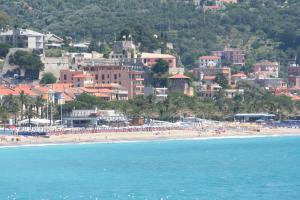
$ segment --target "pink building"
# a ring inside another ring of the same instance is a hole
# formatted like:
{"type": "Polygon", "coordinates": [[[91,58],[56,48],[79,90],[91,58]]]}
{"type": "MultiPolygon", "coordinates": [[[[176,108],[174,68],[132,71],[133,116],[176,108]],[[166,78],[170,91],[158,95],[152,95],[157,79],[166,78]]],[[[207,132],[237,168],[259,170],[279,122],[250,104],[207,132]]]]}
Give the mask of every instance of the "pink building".
{"type": "Polygon", "coordinates": [[[278,62],[262,61],[260,62],[255,64],[254,67],[254,74],[256,77],[263,78],[278,78],[279,76],[279,64],[278,62]]]}
{"type": "Polygon", "coordinates": [[[149,53],[142,53],[141,56],[141,58],[143,62],[145,65],[150,67],[156,64],[159,60],[160,59],[164,60],[169,63],[169,68],[176,68],[177,66],[176,61],[176,57],[172,55],[167,54],[149,53]]]}
{"type": "Polygon", "coordinates": [[[60,77],[59,79],[60,83],[69,83],[73,85],[75,87],[84,87],[87,85],[93,84],[94,82],[94,77],[92,74],[84,72],[85,71],[78,71],[72,70],[66,69],[68,70],[61,70],[60,73],[60,77]]]}
{"type": "Polygon", "coordinates": [[[218,56],[229,61],[234,65],[238,65],[243,66],[245,65],[245,51],[237,49],[230,48],[226,48],[222,51],[212,51],[212,53],[213,55],[218,56]]]}
{"type": "Polygon", "coordinates": [[[103,83],[101,84],[106,84],[115,83],[120,85],[127,89],[129,98],[131,98],[137,95],[143,95],[144,93],[144,77],[143,79],[144,72],[142,71],[136,71],[131,68],[132,67],[118,65],[116,66],[104,66],[98,65],[100,66],[85,66],[84,65],[83,70],[88,72],[94,75],[95,77],[95,83],[98,84],[103,83]]]}
{"type": "Polygon", "coordinates": [[[84,87],[88,85],[99,84],[118,84],[125,88],[128,92],[128,98],[132,98],[137,95],[144,95],[144,77],[143,79],[144,71],[137,71],[128,66],[114,65],[115,66],[91,65],[86,65],[82,67],[83,71],[65,70],[61,70],[60,79],[60,83],[72,83],[76,87],[84,87]],[[92,80],[92,82],[89,81],[92,80]]]}
{"type": "Polygon", "coordinates": [[[79,66],[82,70],[91,74],[94,75],[94,84],[109,84],[113,83],[118,84],[128,90],[128,98],[132,98],[137,95],[144,95],[144,72],[142,66],[134,66],[127,64],[116,62],[112,62],[100,60],[87,60],[79,66]]]}

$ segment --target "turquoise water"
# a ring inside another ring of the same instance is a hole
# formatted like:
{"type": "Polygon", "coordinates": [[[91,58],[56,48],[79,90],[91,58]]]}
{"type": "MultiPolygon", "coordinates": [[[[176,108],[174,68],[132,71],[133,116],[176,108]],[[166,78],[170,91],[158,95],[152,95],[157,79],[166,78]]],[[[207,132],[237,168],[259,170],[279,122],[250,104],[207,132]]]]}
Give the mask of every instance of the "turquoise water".
{"type": "Polygon", "coordinates": [[[152,142],[76,145],[71,145],[40,147],[0,148],[0,200],[10,199],[31,200],[89,199],[108,200],[112,199],[171,200],[223,200],[259,199],[268,200],[290,200],[300,199],[300,137],[278,137],[272,138],[228,139],[212,140],[152,142]]]}

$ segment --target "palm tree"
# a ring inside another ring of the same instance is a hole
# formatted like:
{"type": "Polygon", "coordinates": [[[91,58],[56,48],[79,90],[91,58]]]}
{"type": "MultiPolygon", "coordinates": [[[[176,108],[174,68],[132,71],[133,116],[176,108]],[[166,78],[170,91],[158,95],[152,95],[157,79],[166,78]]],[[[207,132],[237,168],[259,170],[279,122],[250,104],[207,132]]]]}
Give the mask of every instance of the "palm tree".
{"type": "Polygon", "coordinates": [[[20,110],[20,106],[19,99],[15,96],[10,95],[8,96],[4,96],[2,104],[3,107],[6,108],[7,112],[13,115],[14,115],[15,121],[15,125],[17,121],[17,117],[20,110]]]}
{"type": "Polygon", "coordinates": [[[42,119],[43,117],[43,108],[45,104],[45,100],[41,97],[43,96],[39,96],[35,98],[34,103],[34,105],[38,116],[39,115],[42,119]]]}
{"type": "Polygon", "coordinates": [[[20,103],[21,111],[21,120],[23,120],[24,112],[24,106],[26,106],[28,102],[28,96],[23,92],[25,91],[21,91],[18,97],[20,103]]]}
{"type": "Polygon", "coordinates": [[[9,114],[8,114],[7,110],[2,107],[1,109],[0,107],[0,119],[3,123],[4,129],[5,132],[6,123],[8,119],[9,114]]]}

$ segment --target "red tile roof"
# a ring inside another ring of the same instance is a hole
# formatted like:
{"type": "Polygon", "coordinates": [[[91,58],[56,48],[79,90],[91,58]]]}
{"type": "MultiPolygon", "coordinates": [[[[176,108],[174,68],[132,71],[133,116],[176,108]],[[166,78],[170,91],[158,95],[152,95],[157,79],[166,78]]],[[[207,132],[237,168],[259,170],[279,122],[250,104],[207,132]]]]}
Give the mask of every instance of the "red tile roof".
{"type": "Polygon", "coordinates": [[[57,92],[64,92],[65,89],[68,89],[72,87],[72,84],[58,83],[54,83],[56,84],[49,84],[45,87],[49,87],[48,88],[57,92]]]}
{"type": "Polygon", "coordinates": [[[32,91],[33,86],[31,85],[27,85],[19,84],[21,85],[17,85],[13,90],[19,93],[20,94],[21,92],[25,92],[23,93],[29,96],[36,96],[40,95],[36,92],[32,91]]]}
{"type": "Polygon", "coordinates": [[[215,60],[222,59],[218,56],[211,55],[213,56],[203,56],[199,57],[199,59],[204,60],[215,60]]]}
{"type": "Polygon", "coordinates": [[[0,95],[6,96],[11,95],[18,95],[19,93],[9,88],[0,88],[0,95]]]}
{"type": "Polygon", "coordinates": [[[177,74],[171,77],[168,78],[170,79],[189,79],[191,78],[182,74],[177,74]]]}

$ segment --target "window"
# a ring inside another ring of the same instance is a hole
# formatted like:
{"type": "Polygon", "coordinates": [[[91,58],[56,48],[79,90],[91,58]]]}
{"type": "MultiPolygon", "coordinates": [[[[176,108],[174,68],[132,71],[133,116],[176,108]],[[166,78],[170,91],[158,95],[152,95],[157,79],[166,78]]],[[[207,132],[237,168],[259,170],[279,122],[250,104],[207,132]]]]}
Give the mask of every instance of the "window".
{"type": "Polygon", "coordinates": [[[67,80],[67,76],[68,75],[64,74],[64,80],[67,80]]]}
{"type": "Polygon", "coordinates": [[[106,75],[102,74],[102,80],[105,80],[105,76],[106,75]]]}
{"type": "Polygon", "coordinates": [[[121,73],[119,73],[119,79],[121,77],[121,73]]]}
{"type": "Polygon", "coordinates": [[[114,74],[114,78],[116,81],[117,77],[117,74],[114,74]]]}
{"type": "Polygon", "coordinates": [[[95,75],[95,79],[98,80],[98,75],[95,75]]]}
{"type": "Polygon", "coordinates": [[[107,78],[111,77],[109,76],[111,75],[107,74],[107,78]]]}
{"type": "Polygon", "coordinates": [[[119,85],[122,85],[122,82],[119,82],[119,85]]]}

